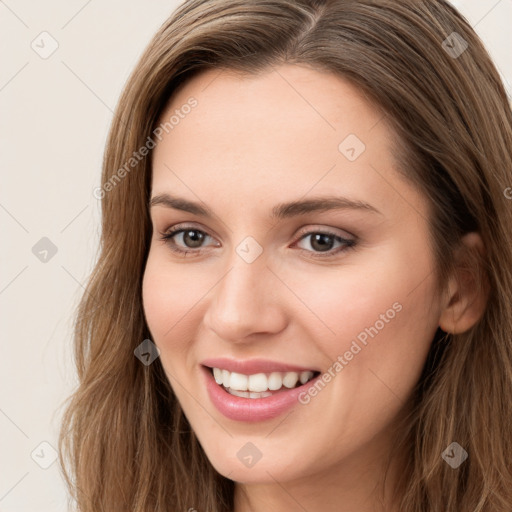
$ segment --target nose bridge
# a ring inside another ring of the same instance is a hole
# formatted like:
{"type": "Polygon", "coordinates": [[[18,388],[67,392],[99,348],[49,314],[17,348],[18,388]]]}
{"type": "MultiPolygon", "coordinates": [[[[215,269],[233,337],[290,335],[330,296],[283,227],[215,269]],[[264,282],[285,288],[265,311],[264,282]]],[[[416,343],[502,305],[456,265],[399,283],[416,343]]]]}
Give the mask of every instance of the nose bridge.
{"type": "Polygon", "coordinates": [[[244,261],[237,255],[231,259],[232,263],[228,272],[219,284],[217,298],[226,305],[231,304],[237,304],[241,306],[257,306],[260,301],[258,288],[264,288],[264,286],[258,286],[258,282],[262,285],[265,278],[263,274],[268,271],[262,260],[256,262],[248,263],[244,261]]]}
{"type": "Polygon", "coordinates": [[[271,300],[276,295],[270,292],[270,286],[276,286],[270,282],[276,279],[267,267],[266,255],[261,252],[258,256],[254,251],[256,248],[249,239],[234,249],[228,263],[228,270],[217,285],[212,290],[212,295],[204,320],[208,327],[215,331],[220,338],[233,341],[242,339],[252,333],[273,331],[281,329],[283,317],[277,304],[271,300]]]}

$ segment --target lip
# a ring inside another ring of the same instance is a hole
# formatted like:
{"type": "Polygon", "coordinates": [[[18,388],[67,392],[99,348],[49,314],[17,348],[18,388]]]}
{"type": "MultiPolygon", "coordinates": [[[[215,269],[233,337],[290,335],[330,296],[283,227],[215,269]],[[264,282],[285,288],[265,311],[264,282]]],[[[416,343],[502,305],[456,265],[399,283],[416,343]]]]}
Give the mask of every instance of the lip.
{"type": "Polygon", "coordinates": [[[311,386],[321,377],[321,373],[316,377],[305,384],[295,388],[280,391],[269,397],[255,399],[239,397],[230,394],[221,386],[217,384],[210,370],[207,366],[201,366],[201,370],[204,376],[204,380],[210,400],[220,413],[229,419],[244,422],[258,422],[275,418],[294,406],[299,404],[298,396],[305,391],[311,386]]]}
{"type": "Polygon", "coordinates": [[[260,359],[242,360],[238,360],[227,358],[211,358],[201,362],[202,365],[207,367],[225,369],[229,371],[249,375],[259,373],[286,372],[297,371],[295,372],[310,371],[316,372],[321,370],[314,368],[297,366],[269,360],[260,359]]]}

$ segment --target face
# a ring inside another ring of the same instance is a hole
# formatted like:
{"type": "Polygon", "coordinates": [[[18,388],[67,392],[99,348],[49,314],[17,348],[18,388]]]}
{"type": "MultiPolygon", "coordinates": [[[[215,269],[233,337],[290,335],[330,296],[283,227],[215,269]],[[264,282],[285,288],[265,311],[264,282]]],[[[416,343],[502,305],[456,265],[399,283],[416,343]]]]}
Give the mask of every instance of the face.
{"type": "Polygon", "coordinates": [[[178,91],[163,116],[163,123],[179,110],[179,121],[166,131],[154,150],[151,212],[153,235],[143,281],[143,302],[147,322],[169,382],[211,463],[222,474],[237,482],[310,481],[349,468],[376,466],[388,447],[390,429],[417,383],[440,317],[433,272],[434,264],[428,236],[429,209],[425,197],[400,177],[391,154],[391,134],[382,113],[341,77],[299,66],[285,65],[251,78],[220,70],[202,72],[178,91]]]}

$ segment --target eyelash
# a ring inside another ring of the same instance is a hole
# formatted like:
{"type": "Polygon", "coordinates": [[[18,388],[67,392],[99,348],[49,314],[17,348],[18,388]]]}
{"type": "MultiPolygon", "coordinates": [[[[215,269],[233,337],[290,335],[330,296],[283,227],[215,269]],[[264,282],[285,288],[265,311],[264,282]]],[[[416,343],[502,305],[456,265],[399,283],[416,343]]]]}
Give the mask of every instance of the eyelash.
{"type": "MultiPolygon", "coordinates": [[[[328,235],[344,245],[344,246],[324,252],[312,251],[300,248],[301,251],[309,253],[312,257],[325,259],[334,257],[340,253],[354,248],[356,244],[356,240],[352,239],[346,239],[328,230],[312,230],[301,234],[295,243],[299,242],[307,237],[315,234],[328,235]]],[[[179,234],[188,231],[193,231],[201,233],[207,236],[211,236],[204,231],[191,226],[177,225],[165,232],[160,234],[160,240],[164,241],[172,251],[181,255],[185,256],[190,253],[194,253],[199,256],[204,248],[192,249],[183,249],[178,247],[173,240],[174,237],[179,234]]]]}

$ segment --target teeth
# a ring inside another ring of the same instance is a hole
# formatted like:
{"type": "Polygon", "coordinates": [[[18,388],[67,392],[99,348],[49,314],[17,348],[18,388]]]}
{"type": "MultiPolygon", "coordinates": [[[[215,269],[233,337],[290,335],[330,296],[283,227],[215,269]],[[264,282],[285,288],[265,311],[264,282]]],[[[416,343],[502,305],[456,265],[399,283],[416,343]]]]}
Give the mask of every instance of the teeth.
{"type": "Polygon", "coordinates": [[[262,392],[268,390],[268,383],[266,375],[263,372],[258,374],[250,375],[248,381],[248,390],[255,392],[262,392]]]}
{"type": "Polygon", "coordinates": [[[235,390],[244,391],[248,390],[248,376],[243,374],[232,372],[230,376],[229,385],[228,387],[235,390]]]}
{"type": "Polygon", "coordinates": [[[267,391],[259,393],[260,392],[239,391],[232,389],[228,389],[228,392],[233,395],[240,397],[247,398],[262,398],[267,397],[272,395],[272,393],[267,391]]]}
{"type": "Polygon", "coordinates": [[[223,371],[218,368],[213,368],[213,373],[215,380],[217,384],[222,385],[223,383],[223,371]]]}
{"type": "Polygon", "coordinates": [[[277,372],[272,372],[274,373],[271,373],[268,379],[268,389],[271,390],[277,390],[281,388],[282,387],[283,381],[281,373],[277,372]]]}
{"type": "Polygon", "coordinates": [[[297,383],[299,379],[299,374],[296,372],[288,372],[283,379],[283,385],[287,387],[288,388],[294,388],[297,383]]]}
{"type": "Polygon", "coordinates": [[[312,378],[313,374],[313,372],[309,371],[304,371],[306,372],[301,372],[300,376],[300,380],[301,384],[304,384],[312,378]]]}
{"type": "Polygon", "coordinates": [[[259,398],[263,396],[270,396],[265,392],[272,391],[276,391],[282,388],[283,386],[290,389],[296,387],[297,383],[306,384],[313,376],[313,371],[293,372],[273,372],[269,374],[261,373],[250,375],[246,375],[217,368],[213,368],[213,374],[217,384],[222,385],[235,395],[251,398],[259,398]]]}

